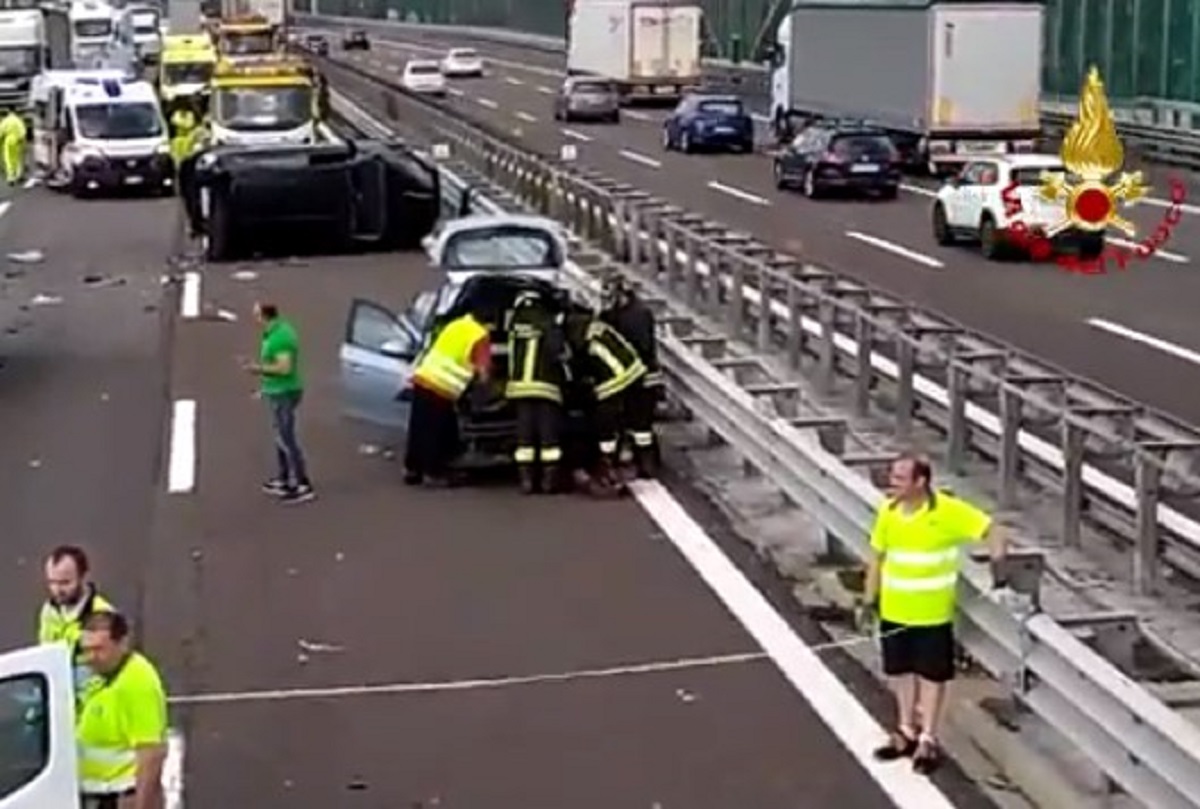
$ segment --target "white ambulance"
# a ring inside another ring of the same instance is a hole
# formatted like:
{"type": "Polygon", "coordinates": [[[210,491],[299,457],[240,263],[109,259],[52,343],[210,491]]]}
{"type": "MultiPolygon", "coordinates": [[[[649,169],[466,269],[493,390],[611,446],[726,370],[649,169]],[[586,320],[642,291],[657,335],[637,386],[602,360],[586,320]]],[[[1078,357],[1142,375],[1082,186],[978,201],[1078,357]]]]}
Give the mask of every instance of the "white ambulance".
{"type": "Polygon", "coordinates": [[[170,154],[167,126],[154,87],[147,81],[131,78],[122,70],[92,70],[88,71],[48,71],[35,78],[31,99],[34,105],[33,156],[35,166],[52,187],[65,188],[77,196],[121,189],[143,189],[164,194],[173,193],[174,169],[170,154]]]}
{"type": "Polygon", "coordinates": [[[0,655],[0,809],[79,809],[73,680],[69,649],[63,644],[54,644],[25,649],[0,655]]]}

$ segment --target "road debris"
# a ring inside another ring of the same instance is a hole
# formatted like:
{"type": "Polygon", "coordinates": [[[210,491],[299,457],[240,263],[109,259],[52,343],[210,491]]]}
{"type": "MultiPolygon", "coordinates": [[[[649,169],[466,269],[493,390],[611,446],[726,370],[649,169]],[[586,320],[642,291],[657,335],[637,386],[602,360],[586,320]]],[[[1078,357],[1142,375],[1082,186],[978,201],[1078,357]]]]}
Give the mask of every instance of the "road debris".
{"type": "Polygon", "coordinates": [[[683,688],[677,688],[675,694],[683,703],[691,703],[697,700],[697,696],[693,693],[683,688]]]}
{"type": "Polygon", "coordinates": [[[20,264],[31,264],[40,263],[45,260],[45,255],[43,251],[34,249],[34,250],[21,251],[6,254],[9,262],[20,264]]]}
{"type": "Polygon", "coordinates": [[[38,307],[59,305],[63,303],[63,298],[58,296],[52,296],[39,293],[32,297],[29,302],[30,306],[38,307]]]}
{"type": "Polygon", "coordinates": [[[127,280],[123,277],[115,276],[107,276],[99,274],[90,274],[84,276],[82,280],[85,286],[92,288],[105,288],[123,286],[127,284],[127,280]]]}
{"type": "Polygon", "coordinates": [[[344,646],[316,642],[300,639],[297,644],[302,651],[312,654],[321,653],[339,653],[344,651],[344,646]]]}

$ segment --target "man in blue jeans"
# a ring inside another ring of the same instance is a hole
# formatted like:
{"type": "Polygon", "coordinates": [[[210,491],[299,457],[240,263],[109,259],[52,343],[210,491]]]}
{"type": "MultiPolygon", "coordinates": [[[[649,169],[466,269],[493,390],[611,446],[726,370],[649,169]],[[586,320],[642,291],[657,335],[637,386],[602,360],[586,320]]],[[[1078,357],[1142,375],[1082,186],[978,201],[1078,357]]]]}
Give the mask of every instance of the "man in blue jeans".
{"type": "Polygon", "coordinates": [[[303,388],[298,335],[292,324],[280,316],[277,305],[259,302],[255,306],[255,316],[263,328],[258,361],[244,364],[247,370],[261,378],[261,396],[269,407],[278,461],[278,475],[263,484],[263,490],[287,503],[308,502],[316,497],[308,475],[304,456],[296,437],[296,412],[303,396],[303,388]]]}

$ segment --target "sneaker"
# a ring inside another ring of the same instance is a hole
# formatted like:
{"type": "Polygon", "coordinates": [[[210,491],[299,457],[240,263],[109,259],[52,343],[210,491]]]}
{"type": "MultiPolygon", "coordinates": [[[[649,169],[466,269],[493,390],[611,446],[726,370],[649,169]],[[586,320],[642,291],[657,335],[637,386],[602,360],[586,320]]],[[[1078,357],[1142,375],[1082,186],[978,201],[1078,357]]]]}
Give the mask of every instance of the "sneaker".
{"type": "Polygon", "coordinates": [[[261,487],[263,492],[275,496],[281,496],[287,493],[289,488],[287,482],[278,478],[273,478],[264,482],[261,487]]]}
{"type": "Polygon", "coordinates": [[[285,491],[280,498],[282,502],[291,504],[298,503],[302,503],[314,500],[316,496],[313,486],[305,484],[291,488],[285,491]]]}

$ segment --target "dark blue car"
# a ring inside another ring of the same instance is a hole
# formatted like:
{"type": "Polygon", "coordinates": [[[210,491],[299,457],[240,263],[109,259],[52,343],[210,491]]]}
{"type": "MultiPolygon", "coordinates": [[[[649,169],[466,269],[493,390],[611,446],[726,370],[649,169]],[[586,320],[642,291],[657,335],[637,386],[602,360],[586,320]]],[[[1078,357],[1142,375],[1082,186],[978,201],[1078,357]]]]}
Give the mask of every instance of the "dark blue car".
{"type": "Polygon", "coordinates": [[[689,95],[682,100],[664,124],[663,137],[664,150],[677,149],[686,153],[704,149],[752,152],[754,147],[754,125],[751,116],[738,97],[719,95],[689,95]]]}

